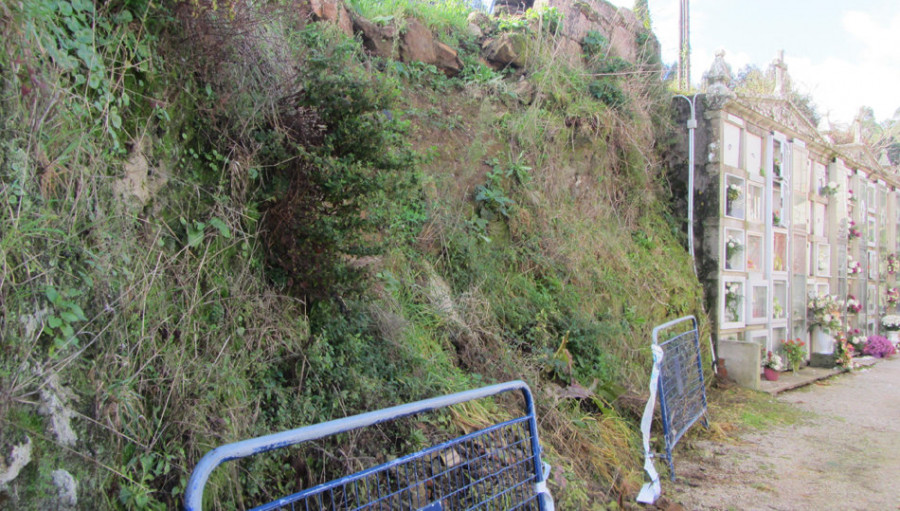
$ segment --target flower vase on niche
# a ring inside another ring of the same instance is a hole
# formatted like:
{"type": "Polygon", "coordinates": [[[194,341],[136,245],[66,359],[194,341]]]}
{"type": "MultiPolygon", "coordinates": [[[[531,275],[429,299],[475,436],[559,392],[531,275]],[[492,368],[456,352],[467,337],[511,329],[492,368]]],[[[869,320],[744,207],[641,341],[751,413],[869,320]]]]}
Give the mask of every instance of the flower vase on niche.
{"type": "Polygon", "coordinates": [[[890,314],[882,317],[881,324],[887,335],[886,336],[889,341],[896,346],[900,341],[900,315],[894,314],[890,314]]]}
{"type": "Polygon", "coordinates": [[[744,249],[743,243],[741,239],[733,235],[729,235],[726,240],[725,251],[726,260],[725,263],[725,268],[731,270],[740,270],[743,266],[740,256],[744,249]]]}
{"type": "Polygon", "coordinates": [[[768,351],[763,370],[764,378],[768,381],[777,381],[780,375],[780,371],[784,369],[784,365],[781,357],[771,351],[768,351]]]}
{"type": "Polygon", "coordinates": [[[835,361],[835,340],[832,334],[841,331],[841,316],[843,309],[843,302],[830,295],[826,294],[811,297],[808,303],[808,311],[811,336],[810,343],[810,365],[827,368],[834,367],[835,361]]]}
{"type": "Polygon", "coordinates": [[[835,340],[826,330],[819,326],[814,326],[812,332],[812,353],[830,355],[834,353],[835,340]]]}

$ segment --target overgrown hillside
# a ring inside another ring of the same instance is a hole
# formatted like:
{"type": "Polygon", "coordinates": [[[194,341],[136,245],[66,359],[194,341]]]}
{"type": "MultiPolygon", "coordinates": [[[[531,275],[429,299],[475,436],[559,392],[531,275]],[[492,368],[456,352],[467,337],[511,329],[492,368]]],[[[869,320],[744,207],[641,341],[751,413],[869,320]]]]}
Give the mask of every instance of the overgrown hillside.
{"type": "MultiPolygon", "coordinates": [[[[2,103],[0,113],[0,444],[17,477],[0,487],[0,508],[67,507],[64,489],[76,481],[79,508],[166,509],[177,507],[192,467],[211,447],[241,439],[503,380],[525,378],[536,392],[545,456],[554,467],[550,485],[560,509],[606,509],[606,503],[629,501],[641,483],[637,422],[649,376],[651,327],[687,313],[702,317],[701,292],[682,244],[681,223],[670,216],[662,157],[669,144],[668,97],[651,34],[638,33],[636,63],[611,56],[605,34],[591,30],[575,56],[562,52],[561,15],[554,7],[478,21],[474,31],[463,2],[348,1],[349,16],[399,35],[422,25],[441,43],[459,52],[457,72],[409,59],[396,38],[379,57],[341,23],[320,22],[308,2],[153,3],[148,1],[29,0],[0,4],[2,103]],[[482,43],[504,36],[516,44],[518,62],[506,66],[485,59],[482,43]]],[[[216,471],[206,501],[220,509],[249,506],[335,473],[364,466],[508,414],[513,403],[482,403],[423,421],[409,421],[216,471]]]]}

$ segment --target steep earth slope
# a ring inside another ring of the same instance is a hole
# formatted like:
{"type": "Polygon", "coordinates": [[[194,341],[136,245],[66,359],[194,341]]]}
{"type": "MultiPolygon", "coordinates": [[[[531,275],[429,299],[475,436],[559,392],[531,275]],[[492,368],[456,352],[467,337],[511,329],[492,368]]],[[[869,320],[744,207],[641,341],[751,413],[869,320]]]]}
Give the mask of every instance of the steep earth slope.
{"type": "MultiPolygon", "coordinates": [[[[63,505],[73,498],[100,508],[163,509],[177,506],[191,468],[207,450],[222,443],[506,379],[525,378],[536,391],[544,445],[554,469],[551,485],[562,509],[598,509],[630,498],[641,483],[636,421],[649,371],[649,332],[653,325],[688,313],[702,317],[701,293],[681,242],[681,222],[671,217],[662,158],[668,145],[668,103],[654,39],[630,15],[601,2],[550,2],[519,17],[472,17],[460,2],[187,2],[37,0],[0,6],[2,93],[0,124],[0,291],[3,350],[0,362],[0,441],[7,449],[28,444],[30,458],[0,491],[3,505],[26,507],[63,505]]],[[[428,443],[504,415],[513,403],[487,403],[253,461],[213,477],[209,500],[219,508],[243,506],[428,443]]]]}

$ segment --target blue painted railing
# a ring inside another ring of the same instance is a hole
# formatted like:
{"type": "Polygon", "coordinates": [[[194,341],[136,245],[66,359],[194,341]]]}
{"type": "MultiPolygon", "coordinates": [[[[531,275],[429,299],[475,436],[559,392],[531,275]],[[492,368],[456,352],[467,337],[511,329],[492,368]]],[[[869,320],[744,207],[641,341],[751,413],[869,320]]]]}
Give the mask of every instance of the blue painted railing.
{"type": "Polygon", "coordinates": [[[194,469],[185,494],[185,510],[201,511],[205,484],[213,470],[224,462],[327,437],[424,412],[517,390],[521,391],[525,400],[525,414],[380,465],[306,489],[253,509],[352,510],[398,510],[427,511],[475,509],[480,510],[528,510],[553,511],[553,501],[546,487],[546,476],[549,468],[542,465],[533,397],[527,385],[521,381],[513,381],[479,389],[443,396],[225,445],[208,452],[194,469]]]}
{"type": "Polygon", "coordinates": [[[659,375],[658,388],[666,451],[665,455],[670,469],[670,477],[674,482],[675,472],[672,451],[677,443],[693,424],[702,418],[704,427],[708,428],[707,413],[707,405],[699,339],[698,323],[694,316],[688,316],[657,326],[652,332],[653,344],[662,348],[662,357],[659,375]],[[683,328],[689,321],[691,328],[686,331],[672,335],[661,342],[659,333],[683,328]]]}

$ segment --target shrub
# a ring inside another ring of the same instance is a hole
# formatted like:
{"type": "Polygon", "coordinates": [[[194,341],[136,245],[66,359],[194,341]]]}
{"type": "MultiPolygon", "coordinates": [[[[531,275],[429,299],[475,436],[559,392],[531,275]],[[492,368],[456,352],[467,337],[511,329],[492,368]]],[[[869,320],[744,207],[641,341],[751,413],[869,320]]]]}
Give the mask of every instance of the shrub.
{"type": "Polygon", "coordinates": [[[617,83],[613,78],[604,76],[592,82],[589,86],[590,93],[597,99],[609,106],[615,109],[619,109],[623,107],[627,104],[627,96],[617,83]]]}
{"type": "Polygon", "coordinates": [[[583,51],[587,56],[601,55],[605,52],[608,46],[608,40],[601,32],[594,30],[590,30],[583,38],[581,43],[583,51]]]}
{"type": "Polygon", "coordinates": [[[562,25],[564,15],[555,7],[545,6],[539,9],[529,9],[526,12],[526,20],[538,22],[543,28],[543,30],[551,34],[557,34],[562,25]]]}
{"type": "Polygon", "coordinates": [[[262,157],[269,168],[269,193],[274,200],[266,211],[264,235],[273,276],[301,295],[318,298],[354,281],[356,271],[345,264],[347,257],[370,255],[381,251],[388,226],[397,219],[415,187],[415,156],[404,140],[405,124],[394,117],[390,110],[400,90],[382,73],[369,73],[361,63],[363,56],[358,42],[313,25],[298,34],[307,51],[290,103],[285,105],[277,126],[257,134],[257,138],[264,142],[262,157]]]}
{"type": "Polygon", "coordinates": [[[878,358],[883,358],[895,354],[896,350],[892,343],[889,340],[882,336],[877,335],[873,335],[868,337],[867,343],[863,351],[864,355],[869,355],[878,358]]]}

